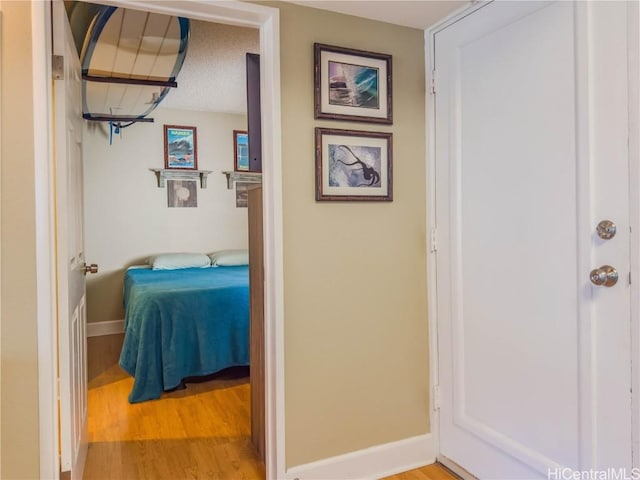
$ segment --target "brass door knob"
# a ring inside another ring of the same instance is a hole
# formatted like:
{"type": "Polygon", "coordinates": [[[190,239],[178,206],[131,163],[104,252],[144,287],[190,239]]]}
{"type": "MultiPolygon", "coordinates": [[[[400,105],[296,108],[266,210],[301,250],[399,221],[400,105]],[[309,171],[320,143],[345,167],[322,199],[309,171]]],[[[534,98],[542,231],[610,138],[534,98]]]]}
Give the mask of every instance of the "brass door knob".
{"type": "Polygon", "coordinates": [[[612,287],[617,283],[618,279],[618,273],[615,268],[608,265],[604,265],[599,268],[594,269],[590,273],[590,279],[593,284],[599,286],[612,287]]]}

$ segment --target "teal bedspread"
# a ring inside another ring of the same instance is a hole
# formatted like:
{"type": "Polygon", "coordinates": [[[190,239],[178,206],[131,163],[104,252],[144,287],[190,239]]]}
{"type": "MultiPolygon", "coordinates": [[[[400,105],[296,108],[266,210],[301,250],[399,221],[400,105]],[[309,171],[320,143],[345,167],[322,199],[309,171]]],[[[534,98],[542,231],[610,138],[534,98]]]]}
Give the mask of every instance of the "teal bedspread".
{"type": "Polygon", "coordinates": [[[134,377],[134,384],[128,401],[133,403],[161,397],[163,391],[175,388],[187,377],[212,374],[230,366],[249,365],[249,294],[247,266],[166,270],[135,269],[127,271],[124,282],[125,338],[120,358],[120,366],[134,377]]]}

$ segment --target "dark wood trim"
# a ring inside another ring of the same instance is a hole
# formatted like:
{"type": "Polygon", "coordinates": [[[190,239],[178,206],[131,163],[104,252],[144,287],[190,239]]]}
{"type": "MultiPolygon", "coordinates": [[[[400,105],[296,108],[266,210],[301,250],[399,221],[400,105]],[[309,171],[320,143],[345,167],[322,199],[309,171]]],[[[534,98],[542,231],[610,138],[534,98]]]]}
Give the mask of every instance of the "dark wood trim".
{"type": "Polygon", "coordinates": [[[264,285],[263,220],[262,186],[248,190],[248,210],[250,293],[250,373],[251,395],[251,438],[260,458],[264,463],[266,456],[266,429],[265,403],[266,393],[265,380],[264,285]]]}
{"type": "Polygon", "coordinates": [[[249,171],[254,172],[262,172],[262,157],[261,126],[261,106],[260,83],[260,55],[256,54],[246,53],[247,85],[247,117],[249,140],[249,171]]]}
{"type": "Polygon", "coordinates": [[[82,73],[82,79],[86,81],[103,83],[124,84],[132,85],[153,86],[172,88],[177,88],[177,82],[173,81],[166,81],[130,78],[94,76],[82,73]]]}
{"type": "Polygon", "coordinates": [[[147,117],[142,117],[142,118],[130,116],[118,116],[96,115],[96,116],[86,113],[82,115],[84,119],[92,121],[108,121],[116,123],[121,123],[125,122],[129,123],[153,123],[155,119],[147,117]]]}

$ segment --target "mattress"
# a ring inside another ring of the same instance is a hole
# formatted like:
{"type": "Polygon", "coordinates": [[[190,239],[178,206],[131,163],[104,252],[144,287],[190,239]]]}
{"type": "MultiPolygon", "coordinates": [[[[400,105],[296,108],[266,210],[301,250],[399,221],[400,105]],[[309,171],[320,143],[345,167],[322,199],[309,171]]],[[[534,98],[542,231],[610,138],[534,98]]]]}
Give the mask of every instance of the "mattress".
{"type": "Polygon", "coordinates": [[[179,386],[184,378],[211,374],[229,367],[249,364],[249,279],[248,266],[241,266],[168,270],[134,269],[127,271],[124,282],[125,338],[120,358],[120,366],[134,377],[134,384],[128,400],[133,403],[161,397],[162,392],[179,386]]]}

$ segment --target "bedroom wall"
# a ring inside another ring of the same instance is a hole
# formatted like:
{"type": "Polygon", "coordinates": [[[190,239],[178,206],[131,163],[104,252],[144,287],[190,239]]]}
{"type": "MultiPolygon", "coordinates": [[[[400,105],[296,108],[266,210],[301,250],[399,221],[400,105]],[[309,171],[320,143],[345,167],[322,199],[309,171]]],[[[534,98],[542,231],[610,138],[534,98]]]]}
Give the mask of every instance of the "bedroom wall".
{"type": "Polygon", "coordinates": [[[429,432],[427,292],[426,279],[425,114],[424,32],[417,30],[280,2],[269,2],[280,9],[283,155],[285,350],[286,465],[290,467],[429,432]],[[393,54],[393,126],[381,126],[353,122],[315,121],[313,109],[313,42],[393,54]],[[393,132],[393,166],[394,198],[392,203],[346,203],[316,202],[314,198],[314,130],[315,126],[393,132]]]}
{"type": "Polygon", "coordinates": [[[128,266],[145,262],[150,255],[166,252],[184,251],[205,253],[220,249],[247,247],[247,208],[236,208],[235,190],[227,190],[226,177],[220,172],[234,169],[233,130],[246,130],[246,115],[157,108],[153,113],[154,123],[142,123],[123,129],[121,137],[114,135],[113,144],[109,145],[108,129],[105,124],[85,122],[84,137],[85,219],[85,242],[87,263],[98,263],[101,273],[87,276],[87,310],[89,323],[123,319],[122,296],[123,275],[128,266]],[[213,171],[208,177],[207,188],[197,190],[198,208],[167,208],[167,188],[158,188],[155,176],[149,168],[164,168],[163,124],[193,126],[197,127],[198,169],[213,171]]]}

